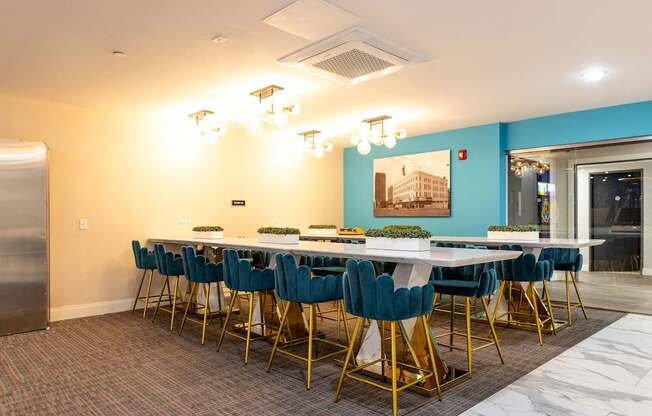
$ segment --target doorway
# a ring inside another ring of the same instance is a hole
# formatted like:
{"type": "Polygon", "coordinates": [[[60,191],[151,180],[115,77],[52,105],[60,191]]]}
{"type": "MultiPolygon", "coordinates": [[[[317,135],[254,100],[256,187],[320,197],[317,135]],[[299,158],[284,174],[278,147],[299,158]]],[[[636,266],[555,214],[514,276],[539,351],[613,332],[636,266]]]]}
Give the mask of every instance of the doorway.
{"type": "Polygon", "coordinates": [[[605,244],[590,248],[590,271],[620,272],[640,272],[642,267],[641,257],[642,249],[642,219],[643,215],[642,192],[642,170],[635,170],[614,172],[608,171],[591,173],[590,179],[590,235],[592,239],[605,239],[605,244]]]}

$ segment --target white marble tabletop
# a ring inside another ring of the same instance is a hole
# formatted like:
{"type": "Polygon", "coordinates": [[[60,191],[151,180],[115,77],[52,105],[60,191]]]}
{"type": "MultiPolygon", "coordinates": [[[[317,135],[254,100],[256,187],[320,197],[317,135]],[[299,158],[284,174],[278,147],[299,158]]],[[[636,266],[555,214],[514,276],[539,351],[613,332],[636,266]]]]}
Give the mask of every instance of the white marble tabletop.
{"type": "Polygon", "coordinates": [[[226,237],[222,239],[183,238],[149,238],[150,243],[202,245],[215,247],[245,249],[255,249],[265,251],[273,251],[286,252],[297,255],[319,255],[346,258],[352,258],[401,263],[420,264],[436,266],[454,267],[513,259],[520,255],[521,251],[479,250],[475,249],[445,248],[434,247],[427,251],[406,251],[367,249],[364,244],[348,244],[310,241],[301,241],[297,244],[286,244],[260,243],[254,238],[240,238],[226,237]]]}
{"type": "Polygon", "coordinates": [[[517,244],[524,247],[537,248],[578,248],[602,245],[606,240],[598,239],[569,239],[563,238],[547,239],[543,238],[538,240],[528,241],[509,239],[490,239],[485,236],[468,236],[464,237],[454,236],[433,236],[430,241],[437,242],[462,243],[470,244],[485,245],[517,244]]]}

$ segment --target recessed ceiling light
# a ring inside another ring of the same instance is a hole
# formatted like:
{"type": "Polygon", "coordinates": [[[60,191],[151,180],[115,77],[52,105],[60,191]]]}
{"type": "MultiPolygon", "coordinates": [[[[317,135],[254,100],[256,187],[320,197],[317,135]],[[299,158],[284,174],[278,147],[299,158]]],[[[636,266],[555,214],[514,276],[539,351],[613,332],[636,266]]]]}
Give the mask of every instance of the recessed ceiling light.
{"type": "Polygon", "coordinates": [[[219,44],[227,42],[229,40],[228,37],[221,35],[216,35],[210,40],[213,42],[219,44]]]}
{"type": "Polygon", "coordinates": [[[112,55],[115,57],[123,58],[127,56],[127,54],[123,51],[118,50],[114,50],[113,52],[112,50],[112,55]]]}
{"type": "Polygon", "coordinates": [[[580,74],[580,78],[587,82],[596,82],[602,80],[608,74],[608,70],[601,68],[590,68],[584,71],[580,74]]]}

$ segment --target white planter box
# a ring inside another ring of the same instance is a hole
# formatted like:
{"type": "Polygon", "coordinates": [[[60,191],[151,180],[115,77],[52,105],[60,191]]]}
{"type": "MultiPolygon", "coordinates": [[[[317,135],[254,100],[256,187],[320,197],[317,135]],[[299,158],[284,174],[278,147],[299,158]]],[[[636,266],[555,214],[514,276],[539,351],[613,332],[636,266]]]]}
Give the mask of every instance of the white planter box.
{"type": "Polygon", "coordinates": [[[287,244],[299,244],[299,234],[286,234],[288,235],[280,234],[264,234],[258,233],[258,242],[264,243],[287,244]]]}
{"type": "Polygon", "coordinates": [[[431,244],[430,239],[402,238],[366,237],[365,244],[367,249],[399,250],[404,251],[429,251],[431,248],[431,244]]]}
{"type": "Polygon", "coordinates": [[[223,239],[224,237],[223,231],[211,231],[203,232],[193,231],[193,234],[194,238],[201,239],[223,239]]]}
{"type": "Polygon", "coordinates": [[[537,231],[520,232],[510,231],[488,231],[487,238],[490,240],[506,240],[529,241],[539,241],[539,232],[537,231]]]}
{"type": "Polygon", "coordinates": [[[308,228],[308,235],[327,236],[337,236],[337,229],[314,229],[308,228]]]}

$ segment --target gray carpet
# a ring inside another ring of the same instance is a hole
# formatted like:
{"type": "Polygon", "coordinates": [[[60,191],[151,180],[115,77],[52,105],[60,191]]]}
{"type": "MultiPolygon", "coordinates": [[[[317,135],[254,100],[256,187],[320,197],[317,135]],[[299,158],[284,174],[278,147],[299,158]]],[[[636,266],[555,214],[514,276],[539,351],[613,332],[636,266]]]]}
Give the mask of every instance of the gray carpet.
{"type": "MultiPolygon", "coordinates": [[[[345,381],[341,402],[333,403],[334,390],[339,368],[332,362],[317,363],[314,373],[312,390],[305,391],[303,364],[279,355],[271,373],[265,372],[265,363],[271,345],[263,341],[254,342],[249,365],[242,366],[243,343],[227,336],[221,353],[215,351],[217,326],[212,326],[208,345],[201,346],[194,324],[180,337],[169,332],[165,325],[166,315],[155,325],[127,312],[109,315],[58,322],[49,330],[0,338],[0,415],[308,415],[374,415],[391,413],[391,399],[389,394],[357,382],[345,381]]],[[[410,392],[399,394],[400,413],[404,415],[456,415],[621,317],[620,313],[589,309],[589,321],[577,317],[573,326],[556,336],[547,336],[543,347],[538,346],[536,333],[498,328],[506,361],[502,366],[493,349],[489,348],[474,353],[474,379],[445,392],[442,402],[410,392]]],[[[443,351],[448,363],[463,365],[465,353],[443,351]]],[[[447,317],[439,314],[432,321],[445,326],[447,317]]],[[[487,326],[478,324],[473,327],[485,336],[487,326]]],[[[326,334],[332,333],[332,326],[321,325],[326,334]]]]}

